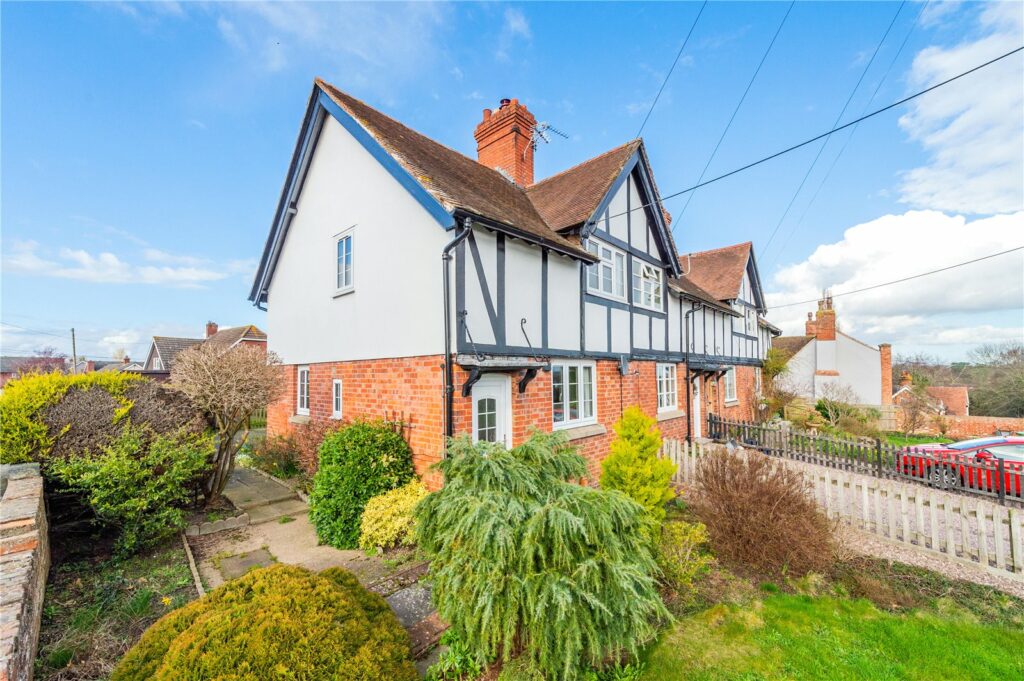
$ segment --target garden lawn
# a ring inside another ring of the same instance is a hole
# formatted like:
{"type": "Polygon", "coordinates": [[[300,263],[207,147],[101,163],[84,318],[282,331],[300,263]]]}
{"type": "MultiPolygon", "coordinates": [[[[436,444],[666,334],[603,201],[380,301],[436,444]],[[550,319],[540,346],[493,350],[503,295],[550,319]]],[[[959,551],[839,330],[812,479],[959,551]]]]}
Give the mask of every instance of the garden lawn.
{"type": "Polygon", "coordinates": [[[100,549],[95,556],[76,555],[56,564],[51,570],[46,592],[35,675],[36,680],[62,679],[105,679],[122,654],[136,642],[146,628],[164,614],[197,597],[181,538],[175,537],[160,545],[124,559],[112,558],[102,553],[102,542],[94,542],[92,538],[78,540],[83,544],[100,549]]]}
{"type": "Polygon", "coordinates": [[[949,438],[940,436],[928,435],[905,435],[897,433],[885,433],[884,438],[889,445],[903,447],[934,443],[949,443],[954,441],[949,438]]]}
{"type": "Polygon", "coordinates": [[[980,623],[975,615],[951,603],[940,612],[916,611],[901,615],[881,611],[867,600],[779,594],[744,605],[717,605],[682,620],[651,650],[643,679],[652,681],[749,679],[997,679],[1024,678],[1024,629],[980,623]]]}

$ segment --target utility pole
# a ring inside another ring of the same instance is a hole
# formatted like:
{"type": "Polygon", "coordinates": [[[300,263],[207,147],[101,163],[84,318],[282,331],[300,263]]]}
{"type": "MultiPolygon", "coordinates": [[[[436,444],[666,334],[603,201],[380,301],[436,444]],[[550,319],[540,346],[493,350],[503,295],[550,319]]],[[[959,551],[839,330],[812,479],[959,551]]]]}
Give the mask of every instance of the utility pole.
{"type": "Polygon", "coordinates": [[[75,330],[73,326],[70,331],[71,331],[71,338],[72,346],[73,362],[72,367],[73,373],[77,374],[77,356],[76,345],[75,330]]]}

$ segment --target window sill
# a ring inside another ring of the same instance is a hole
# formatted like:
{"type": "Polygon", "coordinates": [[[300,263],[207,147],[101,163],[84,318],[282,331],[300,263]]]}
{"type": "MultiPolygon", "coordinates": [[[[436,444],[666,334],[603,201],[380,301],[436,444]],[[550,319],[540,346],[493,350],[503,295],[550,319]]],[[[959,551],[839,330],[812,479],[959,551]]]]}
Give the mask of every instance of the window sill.
{"type": "Polygon", "coordinates": [[[677,410],[670,410],[659,412],[657,418],[658,422],[680,418],[687,416],[684,411],[676,409],[677,410]]]}
{"type": "Polygon", "coordinates": [[[619,296],[596,289],[592,289],[588,287],[586,293],[591,295],[612,301],[627,304],[629,303],[625,295],[619,296]]]}
{"type": "Polygon", "coordinates": [[[289,417],[289,423],[293,424],[302,425],[310,423],[310,415],[293,415],[289,417]]]}
{"type": "Polygon", "coordinates": [[[608,430],[600,423],[558,429],[557,432],[565,433],[569,441],[573,441],[605,434],[608,430]]]}
{"type": "Polygon", "coordinates": [[[354,292],[354,286],[345,289],[337,290],[333,293],[333,298],[338,298],[343,296],[354,292]]]}
{"type": "Polygon", "coordinates": [[[724,402],[725,406],[737,406],[739,403],[738,397],[737,399],[726,399],[724,402]]]}

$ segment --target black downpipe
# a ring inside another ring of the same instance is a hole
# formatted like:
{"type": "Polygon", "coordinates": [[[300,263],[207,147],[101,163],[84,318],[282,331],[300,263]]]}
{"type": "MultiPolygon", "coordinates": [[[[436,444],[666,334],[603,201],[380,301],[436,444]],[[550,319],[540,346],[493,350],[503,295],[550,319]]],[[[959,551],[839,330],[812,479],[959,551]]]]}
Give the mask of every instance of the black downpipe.
{"type": "Polygon", "coordinates": [[[445,347],[444,370],[445,374],[444,389],[445,411],[445,432],[446,442],[442,451],[446,451],[447,438],[451,438],[454,434],[453,425],[453,414],[454,374],[452,363],[451,336],[450,267],[451,251],[465,240],[471,232],[472,220],[466,216],[463,221],[461,231],[456,224],[456,235],[444,248],[442,253],[443,271],[443,294],[445,347]]]}
{"type": "Polygon", "coordinates": [[[687,442],[692,442],[692,399],[691,395],[692,385],[692,374],[690,366],[690,330],[689,317],[695,312],[703,309],[705,304],[701,303],[696,307],[690,309],[684,316],[684,352],[686,368],[686,388],[687,410],[687,442]]]}

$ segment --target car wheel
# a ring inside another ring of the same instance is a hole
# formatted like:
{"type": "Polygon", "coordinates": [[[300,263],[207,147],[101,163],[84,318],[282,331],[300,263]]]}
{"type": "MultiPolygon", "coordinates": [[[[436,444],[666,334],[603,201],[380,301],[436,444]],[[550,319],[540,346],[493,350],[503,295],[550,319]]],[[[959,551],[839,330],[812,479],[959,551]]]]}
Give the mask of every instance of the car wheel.
{"type": "Polygon", "coordinates": [[[930,471],[929,478],[932,486],[942,488],[951,488],[956,486],[956,477],[948,466],[933,466],[930,471]]]}

